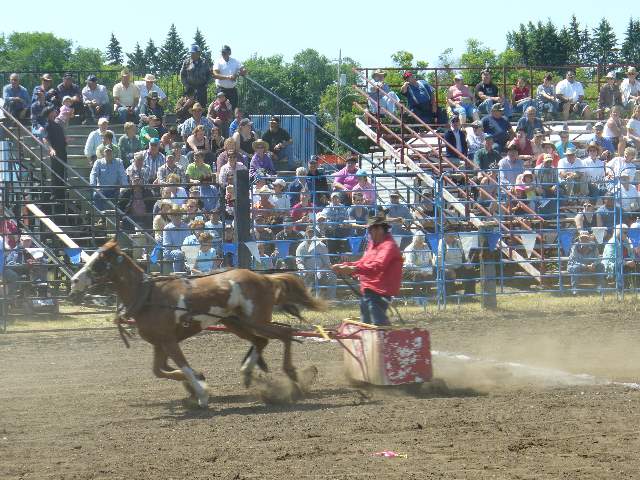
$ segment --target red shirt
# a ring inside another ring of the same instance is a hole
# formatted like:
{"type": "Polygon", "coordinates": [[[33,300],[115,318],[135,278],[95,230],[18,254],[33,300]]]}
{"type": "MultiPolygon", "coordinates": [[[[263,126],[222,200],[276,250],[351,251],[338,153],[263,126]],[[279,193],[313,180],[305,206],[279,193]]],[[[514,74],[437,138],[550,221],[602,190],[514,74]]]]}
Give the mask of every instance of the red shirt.
{"type": "Polygon", "coordinates": [[[376,245],[371,241],[368,242],[367,248],[362,258],[354,262],[346,262],[347,265],[356,267],[355,275],[359,276],[361,294],[366,288],[384,296],[393,296],[399,294],[402,277],[402,269],[403,261],[401,253],[394,239],[391,234],[387,234],[382,242],[376,245]]]}
{"type": "Polygon", "coordinates": [[[521,88],[514,86],[512,90],[512,97],[514,102],[516,102],[525,98],[529,97],[530,95],[529,87],[525,86],[521,88]]]}

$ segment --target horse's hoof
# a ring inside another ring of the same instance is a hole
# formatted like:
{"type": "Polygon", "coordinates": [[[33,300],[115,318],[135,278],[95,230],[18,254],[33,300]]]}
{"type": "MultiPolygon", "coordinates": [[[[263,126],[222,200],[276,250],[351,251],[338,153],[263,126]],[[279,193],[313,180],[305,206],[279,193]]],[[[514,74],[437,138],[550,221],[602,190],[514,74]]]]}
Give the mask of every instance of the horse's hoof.
{"type": "Polygon", "coordinates": [[[191,398],[196,398],[196,393],[189,381],[183,381],[182,384],[185,389],[191,398]]]}
{"type": "Polygon", "coordinates": [[[243,383],[245,387],[245,388],[249,388],[251,386],[252,382],[252,374],[249,372],[245,372],[243,375],[243,383]]]}
{"type": "Polygon", "coordinates": [[[198,406],[203,409],[209,408],[208,407],[208,394],[205,394],[205,395],[198,397],[198,406]]]}

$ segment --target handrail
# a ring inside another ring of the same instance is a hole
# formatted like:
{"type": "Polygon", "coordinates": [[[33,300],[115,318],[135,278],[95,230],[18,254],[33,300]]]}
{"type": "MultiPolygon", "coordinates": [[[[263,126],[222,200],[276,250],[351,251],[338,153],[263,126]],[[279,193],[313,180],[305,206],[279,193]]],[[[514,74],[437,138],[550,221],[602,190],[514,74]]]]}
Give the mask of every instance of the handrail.
{"type": "MultiPolygon", "coordinates": [[[[361,106],[356,104],[364,112],[365,116],[377,122],[378,127],[386,128],[391,134],[397,137],[398,136],[385,125],[380,122],[379,113],[382,110],[393,119],[409,131],[414,138],[420,138],[418,134],[410,128],[406,127],[401,119],[399,119],[358,87],[354,87],[358,91],[367,99],[374,101],[377,107],[377,118],[361,106]]],[[[428,130],[436,136],[438,140],[443,142],[447,145],[450,145],[440,134],[435,131],[412,112],[408,111],[411,116],[428,130]]],[[[438,168],[420,152],[417,152],[418,156],[425,159],[432,169],[438,172],[439,177],[446,179],[447,183],[451,184],[452,180],[447,176],[443,176],[438,168]]],[[[529,206],[524,204],[510,194],[510,192],[506,192],[508,197],[514,199],[520,204],[522,204],[526,211],[536,216],[538,215],[530,209],[529,206]]],[[[487,194],[485,190],[474,182],[465,174],[465,177],[471,185],[484,191],[488,196],[494,200],[492,196],[487,194]]],[[[533,231],[532,227],[519,218],[515,220],[524,228],[530,231],[533,231]]],[[[455,184],[453,185],[468,199],[473,203],[478,203],[468,197],[468,193],[463,190],[455,184]]],[[[401,115],[404,110],[404,106],[398,102],[394,100],[394,104],[400,108],[401,115]]],[[[451,145],[454,151],[458,153],[461,157],[466,158],[467,162],[471,163],[469,159],[451,145]]],[[[501,222],[500,227],[508,232],[512,236],[509,228],[501,222]]],[[[403,138],[400,138],[403,152],[406,144],[403,138]]],[[[489,213],[485,208],[478,204],[478,207],[487,214],[489,213]]],[[[534,250],[535,257],[542,258],[540,253],[534,250]]],[[[444,160],[454,169],[458,168],[447,160],[444,160]]],[[[516,241],[523,244],[522,238],[514,237],[516,241]]],[[[377,85],[372,84],[379,92],[381,91],[377,85]]],[[[442,165],[442,155],[439,151],[439,157],[442,165]]],[[[534,275],[538,280],[540,276],[534,275]]],[[[407,159],[401,160],[406,163],[407,159]]],[[[499,183],[498,188],[502,191],[499,183]]],[[[503,208],[499,201],[500,208],[503,208]]],[[[382,92],[386,96],[386,92],[382,92]]]]}
{"type": "MultiPolygon", "coordinates": [[[[440,151],[438,153],[442,162],[442,154],[440,142],[442,142],[470,167],[474,170],[476,165],[465,155],[461,152],[453,145],[446,140],[442,135],[432,128],[411,111],[407,109],[399,102],[391,99],[395,105],[418,121],[419,125],[424,127],[438,139],[440,151]]],[[[378,111],[381,109],[395,121],[402,123],[402,121],[396,117],[384,107],[382,107],[379,103],[358,87],[354,87],[358,91],[376,104],[378,111]]],[[[520,205],[530,214],[536,215],[536,213],[527,205],[522,202],[506,190],[503,190],[511,200],[516,201],[520,205]]],[[[383,96],[388,96],[387,92],[382,91],[379,86],[368,80],[367,81],[370,85],[376,88],[377,91],[383,93],[383,96]]],[[[460,169],[447,159],[443,160],[451,167],[455,169],[460,169]]],[[[472,179],[468,179],[471,185],[483,190],[481,186],[476,184],[472,179]]],[[[405,127],[416,138],[420,137],[413,129],[405,127]]],[[[491,179],[498,188],[501,188],[497,181],[491,179]]],[[[531,229],[527,224],[522,226],[531,229]]],[[[403,145],[406,142],[402,141],[403,145]]]]}
{"type": "MultiPolygon", "coordinates": [[[[0,106],[0,111],[20,129],[38,145],[46,151],[48,151],[47,146],[9,112],[4,107],[0,106]]],[[[115,205],[112,200],[105,196],[100,190],[96,190],[101,199],[107,202],[107,205],[111,206],[113,210],[121,216],[122,220],[129,222],[133,227],[139,231],[144,231],[142,227],[115,205]]],[[[52,168],[46,164],[46,162],[36,154],[22,141],[11,133],[16,140],[22,147],[27,149],[39,162],[66,185],[70,187],[65,178],[62,178],[54,172],[52,168]]],[[[67,162],[62,161],[59,157],[55,156],[56,160],[65,166],[66,171],[70,172],[83,182],[86,187],[91,187],[90,183],[67,162]]],[[[91,198],[87,199],[79,189],[74,188],[74,191],[84,199],[96,212],[101,213],[92,200],[91,198]]],[[[150,241],[155,243],[155,239],[145,231],[145,234],[150,241]]],[[[128,235],[125,231],[120,230],[121,234],[128,235]]],[[[9,130],[5,126],[5,130],[9,130]]]]}

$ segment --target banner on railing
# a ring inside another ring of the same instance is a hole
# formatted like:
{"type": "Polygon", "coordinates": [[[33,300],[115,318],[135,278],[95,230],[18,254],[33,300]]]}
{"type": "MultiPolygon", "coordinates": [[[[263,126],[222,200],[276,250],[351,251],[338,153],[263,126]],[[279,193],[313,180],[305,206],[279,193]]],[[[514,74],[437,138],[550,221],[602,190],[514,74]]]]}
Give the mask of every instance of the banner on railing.
{"type": "Polygon", "coordinates": [[[527,258],[531,258],[532,253],[534,249],[537,238],[537,233],[521,233],[520,236],[527,255],[527,258]]]}

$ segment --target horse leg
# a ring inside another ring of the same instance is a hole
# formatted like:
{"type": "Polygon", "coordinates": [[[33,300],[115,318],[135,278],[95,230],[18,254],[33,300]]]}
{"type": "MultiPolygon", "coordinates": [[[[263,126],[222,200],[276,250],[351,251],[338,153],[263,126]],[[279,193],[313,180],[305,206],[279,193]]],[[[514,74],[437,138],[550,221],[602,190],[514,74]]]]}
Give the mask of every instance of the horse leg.
{"type": "Polygon", "coordinates": [[[188,363],[177,342],[168,342],[161,345],[165,353],[180,369],[183,376],[180,380],[186,380],[189,382],[195,393],[198,401],[198,405],[202,408],[206,408],[208,403],[208,395],[206,383],[197,379],[196,375],[188,363]]]}
{"type": "Polygon", "coordinates": [[[262,356],[262,352],[268,343],[268,339],[253,335],[247,334],[249,341],[253,342],[241,364],[241,373],[243,374],[245,387],[249,387],[251,385],[252,373],[256,365],[263,371],[268,372],[268,367],[262,356]]]}
{"type": "Polygon", "coordinates": [[[291,348],[292,341],[291,337],[286,339],[282,340],[284,344],[284,349],[283,370],[288,377],[294,382],[297,382],[298,379],[296,370],[292,363],[291,348]]]}
{"type": "Polygon", "coordinates": [[[178,381],[185,381],[184,373],[180,370],[170,369],[167,363],[168,356],[161,346],[157,345],[154,345],[154,353],[153,372],[156,377],[170,379],[178,381]]]}

